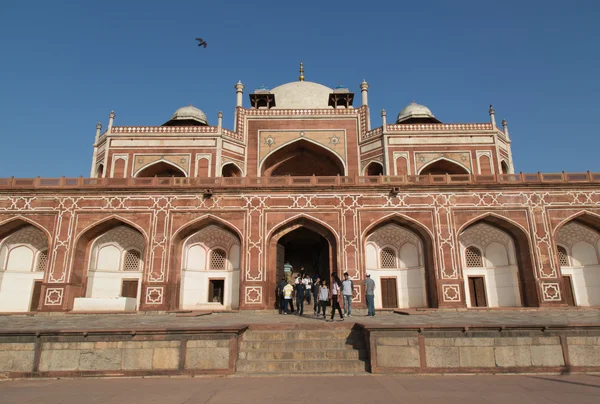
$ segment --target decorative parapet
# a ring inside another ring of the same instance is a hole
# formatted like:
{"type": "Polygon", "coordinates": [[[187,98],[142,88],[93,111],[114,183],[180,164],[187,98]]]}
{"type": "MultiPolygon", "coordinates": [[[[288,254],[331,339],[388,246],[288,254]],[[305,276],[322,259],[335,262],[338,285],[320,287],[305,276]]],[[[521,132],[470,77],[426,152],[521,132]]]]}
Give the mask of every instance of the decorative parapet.
{"type": "Polygon", "coordinates": [[[462,174],[382,176],[319,176],[296,177],[287,176],[273,177],[155,177],[109,178],[0,178],[0,190],[11,189],[94,189],[151,188],[197,188],[206,189],[265,188],[313,187],[312,188],[389,187],[400,193],[401,187],[471,186],[488,185],[517,186],[575,184],[600,184],[600,173],[568,173],[507,174],[489,174],[484,175],[462,174]]]}
{"type": "Polygon", "coordinates": [[[218,128],[213,126],[120,126],[111,128],[111,133],[116,134],[133,134],[138,133],[142,134],[151,133],[213,133],[218,133],[218,128]]]}
{"type": "Polygon", "coordinates": [[[394,124],[386,125],[386,132],[432,132],[453,131],[451,132],[460,131],[470,131],[493,130],[495,129],[491,123],[458,124],[445,124],[394,124]]]}
{"type": "Polygon", "coordinates": [[[377,137],[380,137],[383,133],[383,128],[381,127],[369,131],[364,133],[364,134],[361,138],[362,141],[370,139],[377,137]]]}
{"type": "Polygon", "coordinates": [[[222,135],[229,138],[243,143],[244,139],[243,133],[237,133],[226,129],[222,129],[222,135]]]}

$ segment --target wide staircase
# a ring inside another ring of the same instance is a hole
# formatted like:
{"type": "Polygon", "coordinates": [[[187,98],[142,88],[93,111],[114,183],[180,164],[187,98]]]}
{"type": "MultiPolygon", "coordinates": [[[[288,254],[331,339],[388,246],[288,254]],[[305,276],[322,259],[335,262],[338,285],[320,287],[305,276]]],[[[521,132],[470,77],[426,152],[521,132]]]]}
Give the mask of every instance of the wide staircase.
{"type": "Polygon", "coordinates": [[[368,355],[361,331],[352,329],[348,327],[340,328],[325,328],[323,329],[250,329],[242,335],[239,350],[236,373],[245,375],[290,374],[350,374],[365,373],[368,369],[368,355]]]}

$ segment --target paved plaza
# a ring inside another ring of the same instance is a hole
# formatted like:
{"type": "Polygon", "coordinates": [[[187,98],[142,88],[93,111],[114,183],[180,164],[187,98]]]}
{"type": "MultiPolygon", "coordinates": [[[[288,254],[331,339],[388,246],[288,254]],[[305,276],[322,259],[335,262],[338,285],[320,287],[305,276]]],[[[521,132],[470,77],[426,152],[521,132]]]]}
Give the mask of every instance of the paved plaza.
{"type": "MultiPolygon", "coordinates": [[[[0,330],[34,330],[38,331],[49,330],[80,330],[123,329],[132,330],[148,328],[158,329],[212,327],[239,325],[264,324],[318,324],[322,323],[324,327],[331,323],[325,323],[322,318],[316,318],[307,314],[301,317],[293,315],[280,315],[273,311],[260,312],[217,313],[199,316],[170,314],[100,314],[90,315],[64,314],[31,316],[21,315],[0,316],[0,330]]],[[[397,326],[406,325],[456,325],[460,326],[493,324],[494,325],[577,325],[600,324],[600,309],[577,309],[573,310],[555,309],[540,310],[458,311],[440,311],[423,314],[404,315],[391,312],[380,312],[374,317],[367,317],[364,312],[357,311],[353,317],[347,319],[346,323],[358,322],[365,324],[373,324],[397,326]]]]}
{"type": "Polygon", "coordinates": [[[109,403],[142,404],[160,403],[179,404],[208,403],[212,404],[227,403],[346,403],[417,403],[421,404],[440,403],[489,403],[516,404],[559,403],[596,404],[600,402],[600,374],[555,376],[546,375],[526,376],[367,376],[270,377],[266,378],[250,377],[202,378],[93,379],[0,381],[0,401],[4,404],[18,403],[23,404],[78,404],[109,403]]]}

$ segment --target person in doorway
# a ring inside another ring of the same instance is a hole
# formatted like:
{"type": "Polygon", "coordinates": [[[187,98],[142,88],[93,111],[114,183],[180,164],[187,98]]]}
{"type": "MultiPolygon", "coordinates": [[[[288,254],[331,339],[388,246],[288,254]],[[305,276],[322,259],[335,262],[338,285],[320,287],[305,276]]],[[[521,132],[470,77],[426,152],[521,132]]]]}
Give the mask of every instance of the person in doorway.
{"type": "Polygon", "coordinates": [[[351,309],[354,288],[353,285],[353,281],[349,277],[348,272],[344,272],[344,281],[342,281],[342,292],[344,304],[344,313],[347,317],[351,317],[352,307],[351,309]]]}
{"type": "Polygon", "coordinates": [[[288,305],[292,303],[293,295],[294,288],[291,283],[287,283],[283,289],[284,305],[284,314],[287,315],[289,311],[288,310],[288,305]]]}
{"type": "Polygon", "coordinates": [[[315,317],[316,316],[318,316],[321,310],[321,306],[320,306],[318,298],[319,298],[319,291],[321,282],[319,277],[318,275],[314,281],[314,284],[311,290],[313,295],[314,304],[313,308],[315,317]]]}
{"type": "Polygon", "coordinates": [[[368,312],[367,316],[375,316],[374,297],[374,291],[376,286],[375,283],[371,278],[370,274],[367,274],[364,283],[366,294],[366,299],[368,312]]]}
{"type": "Polygon", "coordinates": [[[287,283],[287,282],[284,276],[281,281],[278,284],[276,290],[278,304],[279,314],[283,314],[284,312],[284,304],[283,293],[283,289],[287,283]]]}
{"type": "Polygon", "coordinates": [[[326,308],[329,301],[329,291],[325,280],[323,280],[319,289],[318,296],[319,306],[321,307],[323,315],[323,319],[326,319],[326,308]]]}
{"type": "Polygon", "coordinates": [[[332,301],[332,308],[331,321],[335,320],[334,319],[336,308],[340,315],[342,322],[344,319],[338,298],[341,294],[341,282],[338,276],[334,273],[331,278],[333,278],[331,287],[332,301]]]}
{"type": "Polygon", "coordinates": [[[306,286],[303,282],[299,282],[296,286],[295,289],[297,308],[297,313],[300,317],[301,316],[303,315],[304,303],[306,291],[306,286]]]}
{"type": "Polygon", "coordinates": [[[312,283],[312,279],[307,275],[309,274],[304,274],[303,281],[304,286],[305,284],[306,292],[306,301],[309,306],[311,302],[311,295],[312,283]]]}

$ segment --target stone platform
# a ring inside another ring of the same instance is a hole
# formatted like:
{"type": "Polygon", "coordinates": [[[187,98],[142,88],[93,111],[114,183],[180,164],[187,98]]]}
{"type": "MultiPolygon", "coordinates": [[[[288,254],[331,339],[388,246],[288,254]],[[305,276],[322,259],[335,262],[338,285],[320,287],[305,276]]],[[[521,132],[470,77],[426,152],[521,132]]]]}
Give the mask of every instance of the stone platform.
{"type": "Polygon", "coordinates": [[[279,315],[273,312],[134,314],[74,314],[10,315],[0,316],[0,377],[13,378],[36,377],[219,375],[349,374],[380,373],[386,374],[403,373],[425,374],[458,373],[561,373],[600,371],[600,309],[524,309],[523,310],[425,311],[405,315],[388,311],[369,318],[359,311],[344,321],[328,321],[310,316],[279,315]]]}

